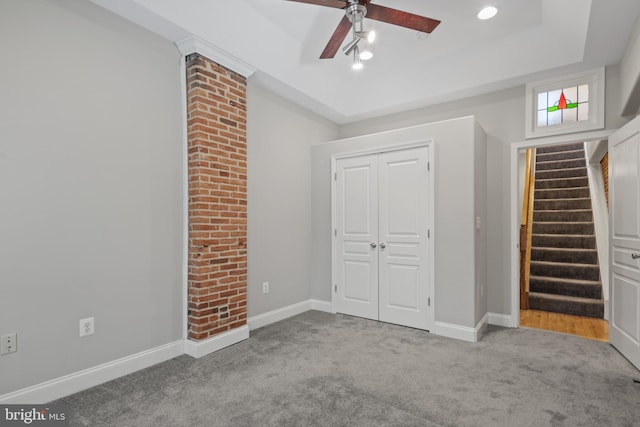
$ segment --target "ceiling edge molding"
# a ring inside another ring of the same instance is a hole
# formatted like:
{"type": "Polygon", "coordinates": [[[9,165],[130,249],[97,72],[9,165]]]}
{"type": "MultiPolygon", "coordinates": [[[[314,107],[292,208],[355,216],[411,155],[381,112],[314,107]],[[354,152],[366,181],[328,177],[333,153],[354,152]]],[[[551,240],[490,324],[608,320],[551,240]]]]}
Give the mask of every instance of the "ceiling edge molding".
{"type": "Polygon", "coordinates": [[[238,58],[200,38],[194,36],[190,36],[175,43],[182,55],[186,56],[194,53],[198,53],[219,64],[233,71],[238,73],[247,78],[254,74],[257,70],[256,68],[238,58]]]}

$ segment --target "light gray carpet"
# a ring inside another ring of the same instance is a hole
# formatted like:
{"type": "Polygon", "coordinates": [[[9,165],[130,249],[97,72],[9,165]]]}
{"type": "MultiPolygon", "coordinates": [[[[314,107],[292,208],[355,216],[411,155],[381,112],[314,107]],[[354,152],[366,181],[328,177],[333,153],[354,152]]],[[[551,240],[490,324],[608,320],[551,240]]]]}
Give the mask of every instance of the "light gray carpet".
{"type": "Polygon", "coordinates": [[[544,331],[490,327],[480,343],[468,343],[436,336],[423,331],[346,316],[312,311],[252,332],[250,339],[198,360],[183,356],[65,398],[60,401],[70,405],[71,425],[104,426],[516,426],[640,426],[640,385],[633,382],[640,374],[609,344],[544,331]]]}

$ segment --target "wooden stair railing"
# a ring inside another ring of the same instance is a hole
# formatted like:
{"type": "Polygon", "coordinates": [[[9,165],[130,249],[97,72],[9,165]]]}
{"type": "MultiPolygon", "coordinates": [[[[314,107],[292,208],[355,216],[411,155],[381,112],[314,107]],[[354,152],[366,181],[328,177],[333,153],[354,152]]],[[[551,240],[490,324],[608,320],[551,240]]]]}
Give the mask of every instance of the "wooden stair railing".
{"type": "Polygon", "coordinates": [[[533,213],[535,178],[535,149],[528,149],[526,153],[526,166],[524,192],[519,246],[520,250],[520,309],[524,310],[529,308],[529,281],[530,271],[531,249],[532,231],[533,213]]]}

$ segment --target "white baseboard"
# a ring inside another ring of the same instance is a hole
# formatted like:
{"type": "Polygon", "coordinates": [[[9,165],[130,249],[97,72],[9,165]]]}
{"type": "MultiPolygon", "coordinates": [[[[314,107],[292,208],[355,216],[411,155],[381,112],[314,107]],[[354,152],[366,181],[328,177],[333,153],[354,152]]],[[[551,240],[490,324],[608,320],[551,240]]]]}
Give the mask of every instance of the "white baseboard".
{"type": "Polygon", "coordinates": [[[42,383],[0,396],[0,404],[43,404],[120,377],[182,355],[184,346],[183,341],[179,340],[171,343],[125,357],[42,383]]]}
{"type": "Polygon", "coordinates": [[[443,336],[470,342],[477,342],[478,336],[478,330],[475,328],[435,321],[432,333],[443,336]]]}
{"type": "Polygon", "coordinates": [[[195,358],[199,358],[232,345],[249,338],[249,326],[246,325],[241,327],[225,332],[203,341],[193,341],[189,339],[184,341],[184,353],[195,358]]]}
{"type": "Polygon", "coordinates": [[[333,306],[331,302],[319,300],[311,299],[311,309],[314,310],[330,313],[334,313],[335,314],[333,310],[333,306]]]}
{"type": "Polygon", "coordinates": [[[488,322],[490,325],[494,325],[506,327],[517,327],[517,325],[514,325],[512,316],[510,315],[495,313],[488,313],[488,322]]]}
{"type": "Polygon", "coordinates": [[[489,313],[485,313],[485,314],[478,324],[477,324],[475,328],[476,332],[476,341],[482,340],[481,339],[485,332],[488,325],[489,313]]]}
{"type": "Polygon", "coordinates": [[[298,303],[248,318],[247,322],[251,330],[254,330],[305,312],[311,310],[311,300],[307,300],[298,303]]]}

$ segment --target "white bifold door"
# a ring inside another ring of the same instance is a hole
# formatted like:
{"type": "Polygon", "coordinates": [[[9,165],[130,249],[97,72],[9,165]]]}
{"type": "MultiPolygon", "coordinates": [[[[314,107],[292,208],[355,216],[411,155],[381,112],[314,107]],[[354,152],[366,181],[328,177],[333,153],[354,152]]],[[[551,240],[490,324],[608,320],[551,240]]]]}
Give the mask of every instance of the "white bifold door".
{"type": "Polygon", "coordinates": [[[611,343],[640,370],[640,116],[609,137],[609,179],[611,246],[610,267],[611,309],[609,337],[611,343]]]}
{"type": "Polygon", "coordinates": [[[336,160],[334,213],[335,217],[334,254],[334,301],[336,312],[423,329],[430,329],[430,300],[432,255],[429,243],[432,220],[430,210],[432,199],[430,192],[429,146],[336,160]]]}

